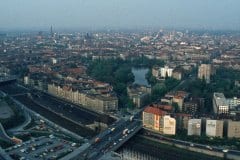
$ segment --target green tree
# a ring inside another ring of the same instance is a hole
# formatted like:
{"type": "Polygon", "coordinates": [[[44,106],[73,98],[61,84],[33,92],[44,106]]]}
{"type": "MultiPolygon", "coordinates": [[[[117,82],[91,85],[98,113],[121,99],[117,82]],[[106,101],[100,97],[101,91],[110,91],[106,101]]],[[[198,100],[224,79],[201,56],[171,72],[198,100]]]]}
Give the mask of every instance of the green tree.
{"type": "Polygon", "coordinates": [[[155,101],[161,97],[167,92],[167,88],[166,88],[165,84],[160,84],[158,83],[152,87],[152,99],[151,97],[152,101],[155,101]]]}

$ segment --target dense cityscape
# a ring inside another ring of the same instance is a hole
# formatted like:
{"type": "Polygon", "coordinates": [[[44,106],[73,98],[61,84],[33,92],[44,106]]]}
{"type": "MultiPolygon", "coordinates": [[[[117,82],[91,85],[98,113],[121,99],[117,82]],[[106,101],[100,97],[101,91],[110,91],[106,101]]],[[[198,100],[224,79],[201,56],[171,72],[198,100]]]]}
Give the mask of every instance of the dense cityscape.
{"type": "Polygon", "coordinates": [[[68,1],[47,0],[35,1],[25,0],[19,1],[3,1],[0,6],[0,160],[240,160],[240,154],[240,16],[239,3],[237,0],[185,1],[172,0],[168,1],[123,0],[101,1],[72,0],[68,1]]]}
{"type": "Polygon", "coordinates": [[[239,85],[240,75],[239,66],[240,38],[238,34],[232,33],[221,33],[180,30],[165,30],[141,32],[126,31],[122,32],[113,31],[109,32],[58,33],[51,27],[48,32],[24,33],[9,33],[1,34],[1,64],[0,68],[1,74],[1,144],[4,155],[10,159],[123,159],[127,156],[138,156],[142,153],[156,160],[161,153],[147,148],[143,151],[137,146],[144,142],[151,147],[164,144],[170,146],[170,150],[178,148],[174,155],[169,154],[167,159],[173,159],[176,155],[180,157],[181,150],[186,150],[186,158],[190,154],[198,155],[195,159],[222,159],[239,159],[240,130],[239,115],[240,98],[239,85]]]}

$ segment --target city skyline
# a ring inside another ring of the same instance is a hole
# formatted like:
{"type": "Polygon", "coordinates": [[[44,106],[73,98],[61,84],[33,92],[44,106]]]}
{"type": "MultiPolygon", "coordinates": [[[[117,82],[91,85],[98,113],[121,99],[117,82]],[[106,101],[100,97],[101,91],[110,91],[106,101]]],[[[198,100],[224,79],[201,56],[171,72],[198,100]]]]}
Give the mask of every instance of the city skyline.
{"type": "Polygon", "coordinates": [[[149,3],[149,1],[143,0],[134,0],[130,1],[124,0],[105,1],[105,2],[93,0],[89,1],[84,0],[78,1],[74,0],[68,1],[60,1],[53,0],[50,2],[46,0],[40,1],[32,1],[28,0],[18,1],[17,0],[2,2],[0,9],[0,18],[1,30],[8,29],[8,30],[15,29],[47,29],[51,26],[57,29],[72,29],[87,28],[90,30],[110,28],[116,29],[127,28],[133,29],[152,28],[185,28],[196,29],[227,30],[239,30],[240,24],[240,11],[238,8],[240,2],[236,0],[224,0],[220,2],[216,0],[208,1],[192,1],[188,0],[180,1],[175,0],[167,1],[160,1],[154,0],[149,3]]]}
{"type": "Polygon", "coordinates": [[[39,1],[25,0],[2,1],[0,9],[0,159],[11,160],[39,160],[43,159],[70,160],[121,160],[126,159],[157,160],[161,159],[176,160],[217,160],[222,159],[240,160],[240,17],[240,0],[204,0],[200,1],[186,0],[107,0],[103,1],[97,0],[43,0],[39,1]]]}

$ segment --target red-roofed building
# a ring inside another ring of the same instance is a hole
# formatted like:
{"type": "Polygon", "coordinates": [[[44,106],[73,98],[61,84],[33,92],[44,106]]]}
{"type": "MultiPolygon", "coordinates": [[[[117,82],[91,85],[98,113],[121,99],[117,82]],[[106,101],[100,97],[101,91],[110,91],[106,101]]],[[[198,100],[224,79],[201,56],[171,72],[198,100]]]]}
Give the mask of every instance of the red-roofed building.
{"type": "Polygon", "coordinates": [[[163,134],[175,134],[175,128],[176,126],[175,119],[170,117],[170,116],[165,115],[168,113],[159,108],[151,106],[147,106],[143,112],[143,126],[149,129],[157,131],[163,134]]]}
{"type": "Polygon", "coordinates": [[[162,117],[166,114],[166,112],[161,110],[161,109],[155,107],[151,107],[149,106],[148,108],[147,106],[143,112],[143,126],[150,129],[158,131],[160,130],[160,121],[162,117]]]}
{"type": "Polygon", "coordinates": [[[158,108],[165,111],[170,112],[174,109],[173,108],[171,105],[159,104],[154,104],[150,105],[150,106],[158,108]]]}
{"type": "Polygon", "coordinates": [[[153,114],[162,116],[166,114],[166,112],[156,107],[154,107],[148,106],[150,107],[146,107],[144,111],[144,112],[153,114]]]}

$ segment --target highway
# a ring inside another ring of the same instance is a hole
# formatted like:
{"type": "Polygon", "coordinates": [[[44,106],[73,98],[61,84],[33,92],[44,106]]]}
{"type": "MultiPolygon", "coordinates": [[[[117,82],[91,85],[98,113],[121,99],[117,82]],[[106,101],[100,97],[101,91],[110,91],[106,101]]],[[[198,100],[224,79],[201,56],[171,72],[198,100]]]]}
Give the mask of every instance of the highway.
{"type": "MultiPolygon", "coordinates": [[[[89,112],[84,112],[73,104],[53,97],[41,92],[33,92],[25,88],[15,85],[8,85],[4,86],[0,86],[0,89],[7,93],[11,95],[17,100],[26,106],[30,109],[38,113],[56,124],[82,136],[89,138],[93,137],[93,133],[80,125],[78,124],[88,124],[94,122],[96,119],[109,124],[114,120],[102,115],[96,116],[97,112],[93,115],[89,115],[88,116],[89,112]],[[71,120],[67,118],[71,116],[71,120]]],[[[93,160],[101,158],[104,154],[117,149],[137,132],[141,129],[142,125],[140,121],[131,121],[129,117],[128,118],[122,119],[116,122],[111,125],[103,132],[102,132],[97,136],[93,138],[88,142],[91,145],[87,145],[86,149],[80,153],[80,157],[87,159],[93,160]]],[[[135,114],[139,116],[142,114],[135,114]]]]}
{"type": "MultiPolygon", "coordinates": [[[[0,89],[4,91],[4,92],[12,95],[16,94],[20,94],[18,96],[14,97],[17,100],[21,103],[23,104],[30,109],[38,113],[44,117],[55,123],[60,126],[69,130],[77,134],[86,138],[91,138],[96,134],[92,130],[86,127],[85,127],[78,122],[74,122],[74,121],[63,116],[63,114],[60,114],[55,112],[51,110],[46,106],[41,105],[37,103],[30,98],[29,97],[27,94],[23,94],[30,91],[25,90],[22,88],[20,88],[15,85],[8,85],[6,86],[0,86],[0,89]]],[[[82,113],[78,115],[81,116],[82,114],[86,114],[87,113],[82,113]]]]}
{"type": "MultiPolygon", "coordinates": [[[[112,152],[110,151],[115,151],[139,131],[142,127],[142,122],[138,120],[133,120],[129,117],[130,118],[121,119],[115,123],[110,126],[103,132],[96,136],[91,140],[88,143],[87,147],[77,153],[73,153],[71,157],[71,154],[64,158],[75,160],[79,159],[82,160],[96,160],[102,158],[107,153],[112,152]]],[[[135,114],[139,116],[139,113],[135,114]]],[[[134,117],[137,118],[141,118],[139,117],[134,117]]]]}
{"type": "Polygon", "coordinates": [[[54,112],[50,110],[46,107],[40,105],[32,100],[27,96],[26,95],[22,95],[14,98],[18,99],[17,100],[26,106],[30,109],[38,113],[47,119],[55,123],[60,126],[69,130],[79,135],[84,137],[89,138],[94,135],[94,132],[91,130],[65,117],[58,113],[54,112]]]}
{"type": "Polygon", "coordinates": [[[111,131],[112,128],[110,128],[105,132],[110,132],[102,137],[100,135],[99,137],[99,141],[92,142],[92,145],[81,155],[86,159],[93,160],[101,158],[103,155],[109,152],[114,151],[122,145],[128,139],[132,137],[131,132],[133,132],[138,126],[142,126],[140,122],[136,122],[124,121],[120,123],[122,124],[118,124],[115,129],[114,131],[111,131]],[[127,129],[128,129],[126,133],[124,135],[123,131],[127,129]]]}
{"type": "Polygon", "coordinates": [[[45,106],[48,106],[49,108],[50,109],[57,113],[62,114],[66,117],[70,118],[76,122],[86,125],[94,123],[94,121],[100,121],[100,122],[108,124],[108,125],[114,122],[114,119],[110,117],[107,117],[107,115],[102,115],[88,111],[88,114],[83,114],[81,113],[86,113],[86,111],[80,108],[73,104],[68,103],[51,96],[48,95],[44,93],[41,93],[37,95],[32,94],[33,100],[45,106]],[[103,116],[105,116],[108,118],[103,118],[103,116]]]}
{"type": "MultiPolygon", "coordinates": [[[[85,111],[77,106],[69,102],[64,101],[42,92],[36,91],[31,91],[28,89],[15,84],[0,86],[1,90],[10,95],[30,109],[38,113],[56,124],[65,128],[71,131],[87,138],[92,138],[88,143],[90,144],[80,155],[80,157],[85,157],[85,159],[97,159],[101,158],[104,154],[109,152],[114,151],[135,134],[135,132],[139,131],[142,126],[141,121],[132,121],[131,122],[129,118],[121,119],[113,124],[114,119],[105,115],[100,115],[99,113],[95,113],[91,114],[91,111],[85,111]],[[93,131],[81,126],[93,123],[95,121],[99,121],[104,123],[111,124],[106,130],[102,132],[98,135],[93,138],[92,137],[94,135],[93,131]],[[126,133],[123,133],[125,129],[126,133]]],[[[139,119],[142,114],[138,113],[136,115],[139,119]]]]}
{"type": "Polygon", "coordinates": [[[116,120],[104,114],[101,114],[88,110],[84,108],[81,108],[77,105],[72,103],[53,96],[36,90],[30,90],[19,85],[15,85],[13,84],[11,85],[1,86],[0,89],[12,96],[15,97],[21,96],[27,93],[31,93],[31,97],[35,102],[45,106],[57,113],[62,114],[66,117],[70,118],[76,122],[79,123],[86,125],[87,124],[91,124],[95,121],[99,121],[106,124],[111,124],[116,120]]]}

